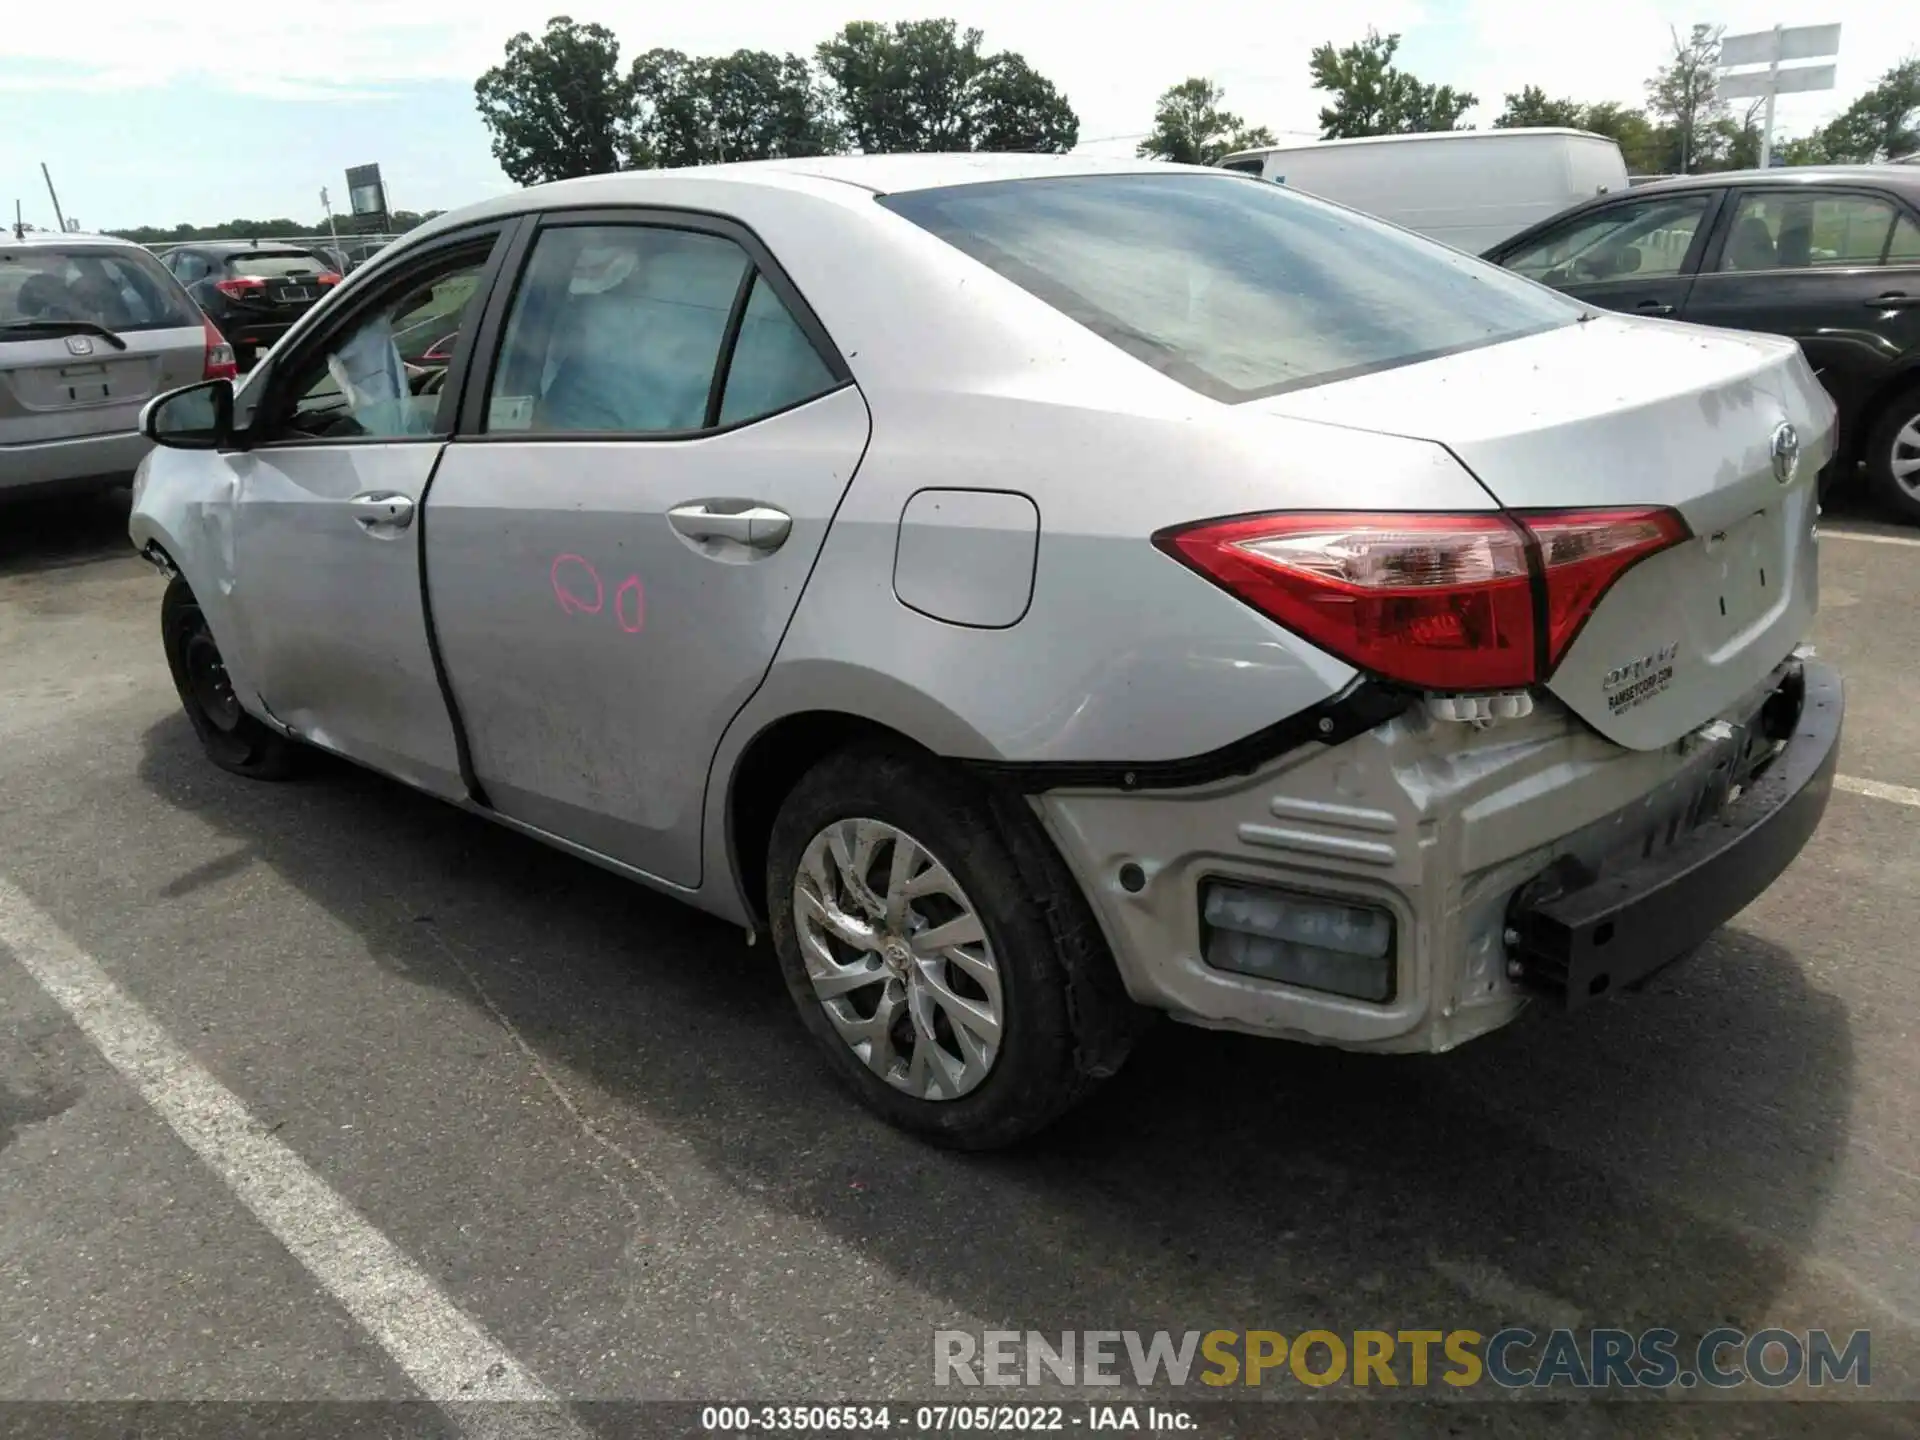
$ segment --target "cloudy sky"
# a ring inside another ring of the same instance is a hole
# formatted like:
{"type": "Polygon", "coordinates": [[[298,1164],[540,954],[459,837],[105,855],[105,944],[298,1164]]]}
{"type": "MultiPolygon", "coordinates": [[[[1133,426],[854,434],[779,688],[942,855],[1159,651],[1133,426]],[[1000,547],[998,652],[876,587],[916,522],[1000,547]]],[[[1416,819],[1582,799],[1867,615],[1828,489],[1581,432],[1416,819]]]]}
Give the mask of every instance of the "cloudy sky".
{"type": "Polygon", "coordinates": [[[213,7],[159,4],[152,0],[14,0],[0,40],[0,203],[10,221],[16,195],[31,222],[52,224],[38,165],[49,164],[66,210],[90,228],[281,215],[317,218],[321,185],[341,204],[347,165],[380,161],[396,208],[447,208],[506,189],[472,105],[472,83],[517,29],[538,30],[557,9],[613,27],[628,56],[657,44],[705,54],[745,47],[802,52],[850,18],[889,20],[948,14],[985,32],[989,48],[1016,50],[1063,88],[1078,112],[1087,150],[1129,154],[1160,90],[1190,73],[1208,75],[1227,88],[1230,108],[1281,133],[1313,134],[1320,98],[1308,86],[1307,55],[1321,41],[1349,42],[1371,27],[1404,35],[1400,62],[1426,80],[1461,85],[1482,97],[1479,124],[1497,114],[1502,93],[1530,83],[1584,100],[1639,101],[1642,81],[1661,62],[1669,28],[1706,20],[1739,31],[1837,20],[1844,25],[1837,91],[1782,99],[1781,133],[1801,133],[1836,113],[1891,64],[1920,47],[1920,11],[1888,0],[1824,0],[1782,14],[1775,0],[1614,0],[1564,9],[1534,0],[1362,0],[1355,5],[1294,6],[1236,0],[1132,0],[1126,5],[998,0],[945,4],[812,0],[715,0],[682,8],[613,0],[267,0],[213,7]]]}

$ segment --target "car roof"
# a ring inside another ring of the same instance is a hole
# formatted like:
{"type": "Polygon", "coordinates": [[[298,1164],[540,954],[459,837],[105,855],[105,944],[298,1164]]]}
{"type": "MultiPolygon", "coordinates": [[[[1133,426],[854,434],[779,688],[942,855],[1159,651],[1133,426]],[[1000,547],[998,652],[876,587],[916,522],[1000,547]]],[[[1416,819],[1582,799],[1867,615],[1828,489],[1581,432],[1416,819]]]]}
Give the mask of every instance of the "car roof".
{"type": "Polygon", "coordinates": [[[274,255],[309,255],[322,259],[318,246],[291,241],[257,240],[185,242],[168,250],[191,250],[230,258],[249,254],[274,255]]]}
{"type": "Polygon", "coordinates": [[[1637,194],[1726,187],[1741,188],[1759,185],[1782,186],[1833,186],[1862,185],[1885,186],[1909,192],[1920,192],[1920,174],[1914,167],[1896,164],[1787,167],[1721,172],[1707,172],[1667,178],[1634,186],[1626,193],[1637,194]]]}
{"type": "Polygon", "coordinates": [[[424,237],[480,221],[551,209],[599,206],[616,207],[657,205],[663,192],[686,196],[688,184],[711,189],[716,199],[729,187],[740,185],[825,196],[848,203],[859,194],[887,194],[1020,179],[1110,174],[1194,174],[1243,179],[1213,167],[1178,165],[1146,159],[1116,159],[1080,156],[967,152],[811,157],[618,172],[558,181],[507,193],[434,217],[407,238],[424,237]]]}
{"type": "Polygon", "coordinates": [[[883,194],[1021,179],[1077,175],[1156,173],[1208,167],[1178,166],[1155,160],[1026,153],[960,152],[825,156],[698,167],[678,174],[739,175],[787,173],[843,182],[883,194]]]}
{"type": "Polygon", "coordinates": [[[92,248],[146,249],[136,242],[115,236],[85,233],[29,231],[23,236],[16,236],[10,228],[0,229],[0,246],[29,248],[40,246],[50,247],[54,246],[92,248]]]}

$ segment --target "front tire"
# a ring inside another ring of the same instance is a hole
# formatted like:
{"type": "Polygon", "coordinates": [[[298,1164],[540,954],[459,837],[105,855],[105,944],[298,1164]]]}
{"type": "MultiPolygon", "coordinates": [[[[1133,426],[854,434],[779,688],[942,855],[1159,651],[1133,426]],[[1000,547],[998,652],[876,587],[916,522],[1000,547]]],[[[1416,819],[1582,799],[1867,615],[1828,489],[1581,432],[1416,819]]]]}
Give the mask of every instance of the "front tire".
{"type": "Polygon", "coordinates": [[[183,578],[175,577],[169,584],[162,601],[162,640],[169,667],[182,704],[208,758],[223,769],[249,778],[275,780],[287,778],[297,771],[302,754],[298,746],[245,712],[237,697],[204,614],[183,578]]]}
{"type": "Polygon", "coordinates": [[[1867,441],[1867,465],[1870,484],[1877,498],[1908,524],[1920,525],[1920,386],[1912,386],[1894,397],[1877,421],[1867,441]]]}
{"type": "Polygon", "coordinates": [[[770,929],[788,988],[833,1071],[866,1105],[899,1127],[954,1148],[987,1150],[1035,1133],[1088,1095],[1123,1060],[1137,1021],[1081,893],[1031,817],[931,758],[884,746],[861,746],[830,755],[799,781],[779,811],[770,839],[767,882],[770,929]]]}

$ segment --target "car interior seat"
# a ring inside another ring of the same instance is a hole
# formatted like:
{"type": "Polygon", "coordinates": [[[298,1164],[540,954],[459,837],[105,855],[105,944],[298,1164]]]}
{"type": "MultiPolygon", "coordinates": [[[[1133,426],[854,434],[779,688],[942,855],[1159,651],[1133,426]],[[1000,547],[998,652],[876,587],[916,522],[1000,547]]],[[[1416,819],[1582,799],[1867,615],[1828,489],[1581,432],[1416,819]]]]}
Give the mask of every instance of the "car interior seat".
{"type": "Polygon", "coordinates": [[[54,320],[79,318],[79,313],[68,286],[56,276],[43,272],[29,276],[20,286],[16,294],[15,305],[22,316],[29,319],[54,320]]]}
{"type": "Polygon", "coordinates": [[[719,346],[746,260],[733,244],[703,236],[687,236],[682,242],[662,244],[612,289],[570,294],[555,324],[549,351],[554,361],[553,377],[534,407],[534,430],[650,432],[702,429],[719,346]]]}
{"type": "Polygon", "coordinates": [[[1739,220],[1730,236],[1722,263],[1723,270],[1754,270],[1775,268],[1779,264],[1773,235],[1764,219],[1751,215],[1739,220]]]}

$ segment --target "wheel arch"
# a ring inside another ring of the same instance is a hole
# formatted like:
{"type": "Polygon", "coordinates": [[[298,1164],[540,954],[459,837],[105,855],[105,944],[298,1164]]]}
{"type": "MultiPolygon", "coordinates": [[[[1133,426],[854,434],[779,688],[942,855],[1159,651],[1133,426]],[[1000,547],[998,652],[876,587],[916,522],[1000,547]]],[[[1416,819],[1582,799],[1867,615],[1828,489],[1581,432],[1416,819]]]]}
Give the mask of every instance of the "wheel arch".
{"type": "Polygon", "coordinates": [[[842,662],[815,661],[777,669],[729,728],[716,753],[706,803],[705,897],[711,910],[757,929],[765,924],[764,883],[767,841],[780,806],[802,775],[827,754],[851,744],[875,741],[950,759],[998,759],[997,751],[974,728],[937,701],[875,670],[842,662]]]}
{"type": "Polygon", "coordinates": [[[1902,395],[1920,388],[1920,351],[1903,357],[1901,362],[1871,393],[1860,407],[1853,422],[1851,435],[1843,435],[1844,453],[1849,465],[1866,461],[1868,442],[1892,405],[1902,395]]]}

